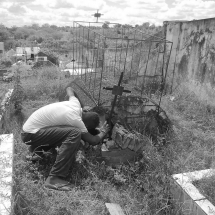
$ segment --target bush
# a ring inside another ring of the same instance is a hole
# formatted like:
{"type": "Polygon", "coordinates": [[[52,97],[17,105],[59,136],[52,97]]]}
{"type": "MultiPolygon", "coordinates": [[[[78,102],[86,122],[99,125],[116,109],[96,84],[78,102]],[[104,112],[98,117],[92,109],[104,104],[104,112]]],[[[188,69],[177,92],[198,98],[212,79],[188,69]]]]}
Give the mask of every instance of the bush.
{"type": "Polygon", "coordinates": [[[0,61],[1,68],[2,67],[4,68],[7,67],[5,68],[10,67],[12,66],[12,60],[10,58],[4,57],[6,58],[2,58],[0,61]]]}

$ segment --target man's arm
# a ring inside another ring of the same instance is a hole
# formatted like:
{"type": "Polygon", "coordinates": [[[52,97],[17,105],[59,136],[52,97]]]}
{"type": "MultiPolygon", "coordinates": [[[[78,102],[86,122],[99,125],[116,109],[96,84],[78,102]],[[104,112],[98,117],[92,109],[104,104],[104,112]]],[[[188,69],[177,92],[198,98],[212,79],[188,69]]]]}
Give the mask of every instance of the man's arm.
{"type": "Polygon", "coordinates": [[[66,91],[68,96],[70,97],[68,98],[75,96],[79,101],[82,108],[84,107],[84,106],[77,94],[72,87],[67,87],[66,91]]]}
{"type": "Polygon", "coordinates": [[[108,124],[107,123],[106,121],[101,128],[100,131],[100,133],[96,135],[95,136],[90,134],[89,132],[87,133],[82,133],[82,140],[85,140],[83,141],[90,143],[88,144],[95,146],[93,145],[98,145],[105,137],[108,133],[110,129],[108,124]]]}

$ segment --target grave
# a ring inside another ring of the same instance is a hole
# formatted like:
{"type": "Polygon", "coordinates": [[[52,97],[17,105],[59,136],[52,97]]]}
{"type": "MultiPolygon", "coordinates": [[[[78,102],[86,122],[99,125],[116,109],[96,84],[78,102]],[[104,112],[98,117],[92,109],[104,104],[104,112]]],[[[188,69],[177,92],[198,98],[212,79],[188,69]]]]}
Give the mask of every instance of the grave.
{"type": "MultiPolygon", "coordinates": [[[[117,89],[120,84],[112,88],[107,86],[108,90],[112,90],[112,100],[110,96],[109,104],[99,105],[98,104],[91,93],[87,90],[86,86],[80,78],[76,78],[70,82],[59,95],[59,101],[67,100],[66,92],[66,88],[69,86],[75,90],[84,106],[90,106],[93,108],[89,111],[93,111],[98,113],[100,118],[100,127],[106,120],[111,126],[111,131],[108,137],[104,142],[101,148],[101,157],[97,157],[100,162],[105,161],[106,164],[111,165],[117,165],[123,163],[131,162],[135,162],[139,157],[144,149],[147,145],[152,144],[151,137],[143,134],[143,130],[148,130],[156,135],[157,135],[158,129],[160,133],[167,131],[162,131],[165,123],[168,124],[167,117],[163,116],[159,118],[164,123],[160,125],[155,117],[154,112],[156,113],[156,105],[150,100],[136,96],[128,94],[124,96],[122,94],[124,89],[120,87],[117,89]],[[147,105],[145,104],[148,102],[153,113],[151,113],[149,108],[146,109],[147,105]],[[138,119],[139,130],[133,126],[136,124],[138,119]],[[134,129],[130,128],[134,127],[134,129]]],[[[127,93],[129,92],[125,90],[127,93]]]]}
{"type": "MultiPolygon", "coordinates": [[[[68,86],[72,87],[76,92],[83,105],[92,107],[91,111],[95,111],[99,114],[101,123],[107,120],[111,128],[107,141],[103,143],[101,150],[101,159],[106,161],[109,164],[114,164],[135,161],[139,154],[147,144],[151,144],[151,139],[158,144],[158,136],[164,134],[168,129],[169,123],[168,118],[160,106],[161,101],[165,88],[165,82],[167,78],[168,59],[171,54],[171,50],[172,42],[168,41],[161,37],[156,37],[148,35],[143,32],[133,28],[122,27],[122,29],[111,28],[117,23],[109,23],[110,28],[107,30],[102,27],[102,23],[82,22],[73,22],[73,35],[76,41],[73,45],[72,64],[73,70],[82,71],[81,74],[70,75],[70,78],[75,78],[68,86]],[[101,28],[103,32],[98,33],[95,31],[95,27],[101,28]],[[156,103],[152,98],[154,94],[157,94],[156,103]],[[118,33],[120,29],[121,34],[118,33]],[[89,72],[85,69],[88,68],[89,72]]],[[[68,100],[65,88],[59,95],[59,101],[68,100]]]]}
{"type": "Polygon", "coordinates": [[[202,178],[211,176],[215,174],[215,170],[213,169],[205,169],[207,170],[203,170],[172,175],[172,185],[171,190],[173,198],[173,200],[179,211],[184,215],[214,215],[215,213],[215,206],[202,195],[199,191],[191,182],[196,181],[202,179],[202,178]]]}

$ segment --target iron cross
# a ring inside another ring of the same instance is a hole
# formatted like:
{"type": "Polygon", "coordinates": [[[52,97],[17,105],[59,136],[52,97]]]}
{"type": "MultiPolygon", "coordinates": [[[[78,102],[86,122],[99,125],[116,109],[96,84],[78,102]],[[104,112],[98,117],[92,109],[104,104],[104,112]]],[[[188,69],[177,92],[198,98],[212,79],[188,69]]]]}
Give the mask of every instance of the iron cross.
{"type": "Polygon", "coordinates": [[[124,90],[124,87],[121,86],[121,84],[123,77],[124,72],[121,72],[120,79],[119,77],[118,85],[114,85],[113,87],[103,87],[103,89],[108,90],[112,90],[112,94],[115,95],[114,98],[111,109],[109,117],[109,125],[111,122],[111,120],[115,105],[117,100],[117,96],[122,95],[123,92],[130,93],[132,92],[129,90],[124,90]]]}
{"type": "Polygon", "coordinates": [[[100,10],[96,10],[98,11],[94,14],[93,15],[95,18],[96,16],[96,22],[98,22],[98,18],[102,17],[100,16],[102,15],[104,15],[98,12],[100,10]]]}

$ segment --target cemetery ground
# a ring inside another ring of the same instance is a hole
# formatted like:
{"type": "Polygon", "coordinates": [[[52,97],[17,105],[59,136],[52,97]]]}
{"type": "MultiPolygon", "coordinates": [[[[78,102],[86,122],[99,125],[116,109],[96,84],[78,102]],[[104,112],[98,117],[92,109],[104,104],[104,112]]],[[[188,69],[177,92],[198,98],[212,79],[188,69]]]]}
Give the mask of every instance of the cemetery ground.
{"type": "Polygon", "coordinates": [[[25,77],[24,72],[20,73],[21,77],[19,85],[15,84],[15,92],[19,92],[14,97],[8,109],[5,121],[4,133],[14,133],[15,152],[14,157],[14,184],[15,194],[13,200],[13,213],[17,215],[37,215],[41,214],[48,215],[78,215],[82,214],[91,215],[101,215],[109,214],[104,203],[116,203],[120,205],[126,215],[153,215],[157,214],[162,215],[167,215],[178,214],[178,210],[172,203],[170,186],[171,184],[170,176],[175,173],[179,173],[205,169],[214,167],[215,109],[212,105],[207,104],[203,101],[199,101],[197,95],[188,91],[185,84],[181,85],[170,95],[164,95],[161,106],[166,112],[172,123],[170,131],[166,135],[166,142],[165,146],[157,148],[152,143],[145,145],[142,155],[137,162],[111,167],[96,161],[95,157],[99,149],[91,148],[86,151],[85,155],[85,159],[77,159],[72,169],[68,178],[74,185],[73,191],[67,192],[44,190],[42,186],[54,161],[54,156],[49,153],[44,153],[44,159],[33,163],[26,160],[26,156],[29,155],[28,148],[21,140],[20,135],[21,127],[23,123],[31,113],[40,107],[56,101],[59,90],[64,88],[69,80],[63,77],[59,73],[57,78],[52,78],[52,71],[41,71],[37,76],[25,77]],[[14,103],[17,99],[22,107],[21,111],[17,112],[14,107],[14,103]]]}

